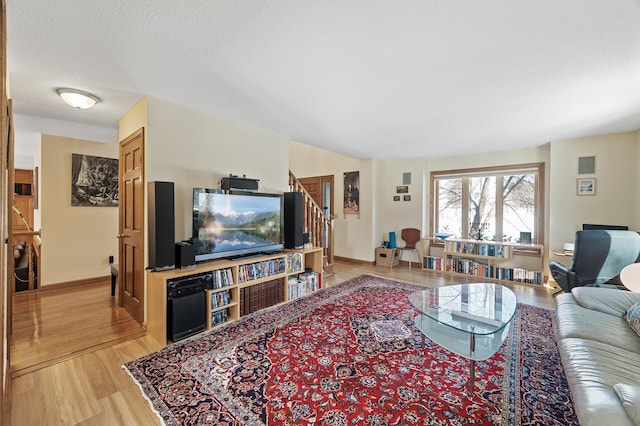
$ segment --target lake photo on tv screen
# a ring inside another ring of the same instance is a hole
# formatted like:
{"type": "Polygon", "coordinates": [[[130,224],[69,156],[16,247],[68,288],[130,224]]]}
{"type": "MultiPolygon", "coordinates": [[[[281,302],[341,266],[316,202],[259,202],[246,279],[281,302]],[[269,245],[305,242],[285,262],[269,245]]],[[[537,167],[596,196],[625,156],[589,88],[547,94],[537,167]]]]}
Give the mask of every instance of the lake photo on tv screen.
{"type": "Polygon", "coordinates": [[[198,250],[199,254],[257,250],[261,247],[267,247],[281,243],[281,197],[276,197],[228,194],[200,193],[198,202],[199,206],[197,214],[197,230],[198,250]]]}

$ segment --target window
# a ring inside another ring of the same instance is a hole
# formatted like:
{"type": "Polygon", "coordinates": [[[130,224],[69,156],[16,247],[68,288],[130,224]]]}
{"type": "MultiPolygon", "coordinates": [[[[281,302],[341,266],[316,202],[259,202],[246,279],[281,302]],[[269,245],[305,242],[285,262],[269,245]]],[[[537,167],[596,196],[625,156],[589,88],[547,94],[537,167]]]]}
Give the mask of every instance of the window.
{"type": "Polygon", "coordinates": [[[543,210],[543,195],[544,163],[537,163],[489,168],[431,172],[433,214],[431,216],[431,232],[451,233],[457,238],[496,241],[520,242],[521,232],[531,233],[531,242],[542,244],[543,210]]]}

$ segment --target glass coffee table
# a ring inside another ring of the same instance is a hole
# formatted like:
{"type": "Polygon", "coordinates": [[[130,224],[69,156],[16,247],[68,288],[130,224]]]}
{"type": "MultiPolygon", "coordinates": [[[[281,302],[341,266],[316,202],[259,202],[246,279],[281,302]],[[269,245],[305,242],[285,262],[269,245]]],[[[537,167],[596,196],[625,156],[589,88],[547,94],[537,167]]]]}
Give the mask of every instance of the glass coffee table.
{"type": "Polygon", "coordinates": [[[472,283],[444,287],[432,288],[409,295],[409,303],[419,312],[414,320],[416,327],[423,333],[421,346],[425,347],[425,336],[446,349],[470,360],[470,371],[469,392],[473,393],[475,378],[475,361],[488,359],[500,348],[508,333],[510,324],[516,311],[517,303],[516,297],[512,290],[500,284],[494,283],[472,283]]]}

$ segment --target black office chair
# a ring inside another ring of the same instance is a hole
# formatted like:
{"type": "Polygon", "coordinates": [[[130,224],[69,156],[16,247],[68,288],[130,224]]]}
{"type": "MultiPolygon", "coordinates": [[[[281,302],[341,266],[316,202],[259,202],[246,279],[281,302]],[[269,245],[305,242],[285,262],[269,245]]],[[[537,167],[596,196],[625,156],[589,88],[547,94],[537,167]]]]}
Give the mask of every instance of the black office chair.
{"type": "Polygon", "coordinates": [[[619,277],[620,272],[627,265],[640,262],[640,234],[633,231],[609,230],[585,230],[576,232],[573,257],[571,267],[566,266],[558,262],[550,262],[550,271],[553,278],[560,286],[564,292],[570,292],[572,288],[582,286],[591,286],[624,289],[619,277]]]}

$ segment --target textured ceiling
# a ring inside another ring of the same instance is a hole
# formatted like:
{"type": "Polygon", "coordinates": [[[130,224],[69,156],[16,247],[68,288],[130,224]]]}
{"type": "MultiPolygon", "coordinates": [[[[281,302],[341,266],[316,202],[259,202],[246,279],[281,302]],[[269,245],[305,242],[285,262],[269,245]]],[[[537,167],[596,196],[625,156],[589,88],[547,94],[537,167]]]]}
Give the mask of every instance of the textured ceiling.
{"type": "Polygon", "coordinates": [[[351,1],[261,0],[239,1],[189,0],[78,0],[44,1],[7,0],[10,84],[15,113],[24,116],[77,122],[117,131],[117,121],[141,96],[148,95],[201,109],[223,117],[280,133],[298,141],[360,158],[434,157],[536,146],[554,140],[640,129],[640,0],[455,0],[351,1]],[[53,89],[62,86],[91,91],[104,100],[92,110],[79,111],[64,105],[53,89]]]}

